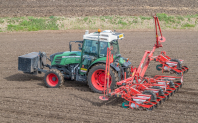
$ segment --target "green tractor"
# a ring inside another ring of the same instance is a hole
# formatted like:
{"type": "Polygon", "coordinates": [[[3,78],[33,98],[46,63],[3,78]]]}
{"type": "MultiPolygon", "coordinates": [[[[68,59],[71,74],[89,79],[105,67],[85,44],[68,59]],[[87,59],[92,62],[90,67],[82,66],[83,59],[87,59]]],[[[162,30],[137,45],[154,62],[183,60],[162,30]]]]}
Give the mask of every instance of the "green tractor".
{"type": "Polygon", "coordinates": [[[111,63],[109,87],[113,90],[115,87],[117,82],[124,78],[124,74],[126,71],[126,77],[130,77],[130,68],[131,62],[126,58],[121,57],[119,49],[118,40],[125,38],[123,33],[112,32],[111,30],[106,30],[102,32],[98,31],[99,32],[89,33],[88,29],[83,37],[83,41],[70,41],[69,44],[70,51],[56,53],[51,55],[49,59],[44,52],[34,52],[20,56],[18,58],[18,70],[22,71],[25,73],[37,75],[39,73],[45,73],[44,80],[47,87],[52,88],[56,88],[61,86],[64,82],[64,81],[69,79],[77,81],[86,82],[88,83],[88,85],[93,92],[102,93],[103,91],[105,80],[105,69],[106,61],[107,47],[113,46],[112,52],[114,61],[111,63]],[[79,51],[72,51],[72,43],[78,43],[79,51]],[[46,64],[47,59],[51,61],[51,65],[46,64]],[[49,70],[44,69],[47,66],[49,70]]]}

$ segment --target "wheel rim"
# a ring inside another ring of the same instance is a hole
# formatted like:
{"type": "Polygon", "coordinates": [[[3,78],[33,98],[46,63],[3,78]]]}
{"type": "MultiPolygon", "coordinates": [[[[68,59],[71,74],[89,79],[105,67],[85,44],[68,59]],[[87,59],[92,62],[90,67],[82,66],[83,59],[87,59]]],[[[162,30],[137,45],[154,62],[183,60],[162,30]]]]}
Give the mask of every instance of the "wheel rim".
{"type": "MultiPolygon", "coordinates": [[[[92,74],[91,81],[93,85],[97,90],[102,91],[103,91],[105,80],[105,70],[100,69],[98,70],[97,70],[92,74]]],[[[109,78],[109,87],[111,84],[111,75],[109,78]]]]}
{"type": "Polygon", "coordinates": [[[129,108],[129,106],[125,106],[125,105],[129,105],[129,104],[128,100],[127,102],[123,102],[122,105],[123,108],[129,108]]]}
{"type": "Polygon", "coordinates": [[[56,86],[58,83],[58,79],[57,75],[53,74],[55,73],[51,73],[47,75],[47,80],[46,78],[47,83],[51,86],[56,86]]]}
{"type": "Polygon", "coordinates": [[[163,69],[160,67],[164,66],[161,64],[159,65],[157,65],[156,68],[159,72],[160,71],[163,69]]]}

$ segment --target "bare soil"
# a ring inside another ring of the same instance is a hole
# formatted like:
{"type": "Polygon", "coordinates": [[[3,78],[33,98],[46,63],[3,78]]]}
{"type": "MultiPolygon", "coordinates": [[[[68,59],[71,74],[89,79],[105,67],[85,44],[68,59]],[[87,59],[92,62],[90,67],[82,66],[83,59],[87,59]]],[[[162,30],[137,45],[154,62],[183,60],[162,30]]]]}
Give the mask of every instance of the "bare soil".
{"type": "MultiPolygon", "coordinates": [[[[91,92],[88,86],[84,83],[72,81],[65,81],[64,85],[60,88],[53,89],[49,88],[46,88],[43,82],[43,78],[44,74],[37,76],[28,75],[18,71],[18,56],[23,55],[30,52],[43,51],[49,55],[57,52],[68,51],[69,47],[68,45],[69,41],[82,40],[83,32],[68,32],[64,31],[52,32],[54,31],[44,32],[40,31],[38,32],[0,33],[1,40],[0,41],[0,122],[37,122],[87,122],[164,122],[198,122],[198,68],[197,70],[198,63],[198,41],[197,43],[198,36],[198,32],[190,31],[182,31],[178,32],[172,31],[163,33],[167,40],[163,45],[165,47],[157,49],[154,55],[158,55],[160,51],[165,50],[170,57],[175,58],[179,58],[184,60],[184,65],[187,65],[190,69],[188,73],[184,75],[184,86],[178,92],[162,105],[158,108],[152,111],[142,111],[122,108],[121,105],[123,101],[122,99],[112,99],[106,102],[99,101],[99,94],[91,92]]],[[[119,41],[122,57],[128,57],[134,66],[138,67],[145,50],[151,50],[153,45],[155,42],[155,33],[150,31],[138,32],[131,31],[129,32],[125,32],[125,39],[119,41]]],[[[155,69],[156,62],[152,62],[146,74],[150,75],[163,74],[155,69]]],[[[73,49],[77,49],[77,44],[73,49]]]]}
{"type": "Polygon", "coordinates": [[[21,16],[37,16],[41,17],[46,16],[89,16],[112,15],[123,15],[140,16],[138,15],[152,16],[156,13],[164,13],[172,15],[184,15],[197,14],[198,10],[198,1],[196,0],[161,0],[101,0],[97,1],[93,0],[0,0],[0,17],[21,16]]]}

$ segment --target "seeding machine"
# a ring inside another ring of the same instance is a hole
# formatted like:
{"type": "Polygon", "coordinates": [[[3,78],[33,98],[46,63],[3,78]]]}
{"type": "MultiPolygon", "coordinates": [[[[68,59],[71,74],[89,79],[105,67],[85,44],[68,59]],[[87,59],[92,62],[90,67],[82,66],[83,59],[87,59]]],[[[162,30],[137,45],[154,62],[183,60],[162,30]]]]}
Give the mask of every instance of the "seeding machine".
{"type": "Polygon", "coordinates": [[[124,78],[124,79],[115,84],[119,87],[113,90],[109,87],[110,77],[110,64],[112,64],[113,60],[113,55],[111,54],[111,50],[113,50],[113,47],[108,48],[107,53],[106,63],[105,76],[105,80],[104,89],[103,91],[104,95],[99,97],[102,100],[108,100],[111,96],[123,98],[127,101],[123,102],[122,107],[127,108],[152,110],[157,107],[165,101],[182,87],[183,83],[183,74],[187,72],[188,72],[188,67],[184,66],[180,66],[183,61],[184,60],[172,59],[168,56],[167,56],[165,51],[162,51],[160,55],[156,56],[153,56],[155,49],[162,47],[162,42],[165,42],[166,38],[162,36],[162,34],[159,22],[157,16],[154,16],[156,36],[156,44],[154,44],[153,49],[150,51],[145,51],[144,55],[142,59],[138,68],[131,66],[131,72],[130,77],[126,78],[126,73],[125,71],[124,78]],[[178,76],[167,76],[157,75],[153,77],[149,77],[145,76],[145,73],[150,63],[150,61],[155,61],[161,63],[155,67],[157,68],[156,69],[163,72],[168,71],[171,73],[174,73],[178,76]],[[160,36],[158,36],[158,31],[160,32],[160,36]]]}
{"type": "Polygon", "coordinates": [[[151,110],[166,100],[182,87],[183,81],[183,73],[188,72],[188,67],[180,65],[184,60],[172,59],[166,55],[166,51],[162,51],[160,55],[156,56],[153,56],[155,49],[162,47],[162,42],[165,42],[166,39],[162,36],[162,34],[157,16],[154,16],[155,23],[156,37],[156,43],[151,51],[146,51],[138,68],[131,66],[131,63],[128,58],[125,58],[121,56],[118,43],[118,40],[122,40],[124,38],[124,34],[109,30],[105,30],[103,31],[99,30],[96,32],[90,34],[88,30],[86,31],[82,41],[69,41],[69,47],[70,51],[60,52],[50,55],[50,58],[48,58],[45,52],[32,52],[18,57],[18,70],[23,72],[23,73],[36,75],[38,74],[45,73],[44,80],[46,87],[51,88],[56,88],[61,86],[66,80],[70,79],[75,81],[86,82],[92,91],[98,93],[104,93],[104,95],[99,97],[102,100],[107,100],[111,96],[120,97],[126,100],[122,105],[125,108],[129,107],[132,108],[141,108],[151,110]],[[167,71],[171,73],[174,73],[178,76],[163,76],[157,75],[153,77],[144,76],[150,62],[151,61],[155,61],[160,63],[156,67],[156,69],[163,72],[167,71]],[[72,43],[78,43],[79,51],[72,51],[72,43]],[[48,59],[52,64],[46,64],[48,59]],[[160,36],[158,36],[158,31],[160,32],[160,36]]]}

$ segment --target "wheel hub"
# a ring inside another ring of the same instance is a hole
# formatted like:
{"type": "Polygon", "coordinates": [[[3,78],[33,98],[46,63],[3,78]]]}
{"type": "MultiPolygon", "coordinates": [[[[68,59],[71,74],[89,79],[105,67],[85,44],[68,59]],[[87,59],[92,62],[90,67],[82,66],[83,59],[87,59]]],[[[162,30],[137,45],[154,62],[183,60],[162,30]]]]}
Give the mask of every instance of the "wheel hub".
{"type": "Polygon", "coordinates": [[[104,85],[105,81],[105,75],[106,74],[102,73],[98,76],[98,82],[103,85],[104,85]]]}
{"type": "MultiPolygon", "coordinates": [[[[103,91],[104,86],[105,82],[105,70],[101,69],[97,70],[92,74],[92,79],[91,80],[94,87],[98,90],[103,91]]],[[[109,77],[109,85],[111,85],[111,77],[109,77]]]]}
{"type": "Polygon", "coordinates": [[[56,77],[52,77],[52,81],[56,81],[56,77]]]}
{"type": "Polygon", "coordinates": [[[56,86],[58,83],[58,78],[56,74],[52,73],[48,74],[46,79],[47,83],[51,86],[56,86]]]}

